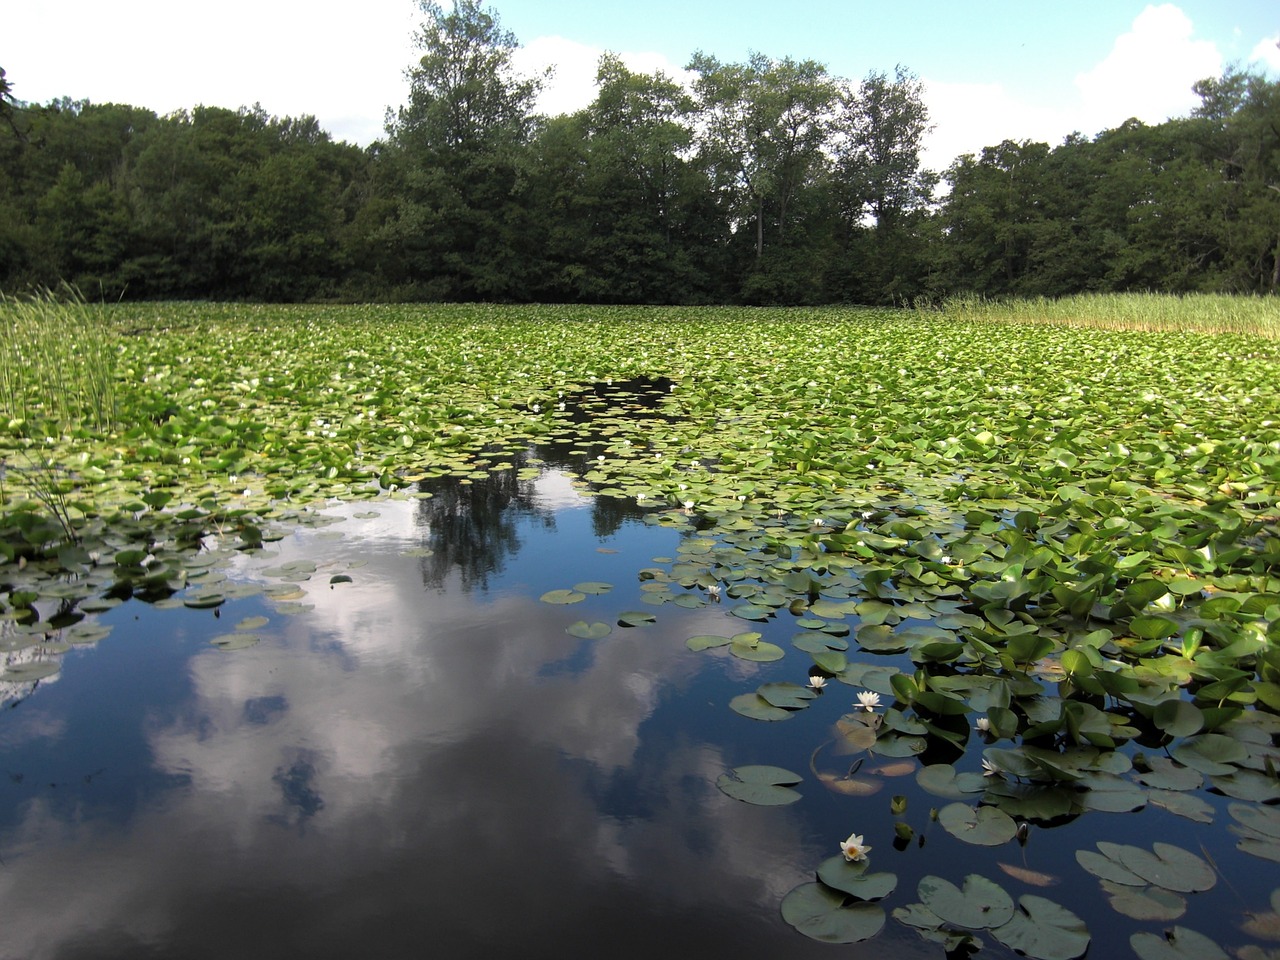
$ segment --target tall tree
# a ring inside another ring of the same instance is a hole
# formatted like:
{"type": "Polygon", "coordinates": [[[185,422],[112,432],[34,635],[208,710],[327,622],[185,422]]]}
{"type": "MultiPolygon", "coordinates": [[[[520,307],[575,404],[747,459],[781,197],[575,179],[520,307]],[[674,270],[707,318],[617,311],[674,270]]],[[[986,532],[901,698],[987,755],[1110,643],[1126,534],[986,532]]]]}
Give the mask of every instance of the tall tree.
{"type": "Polygon", "coordinates": [[[1226,238],[1230,287],[1244,291],[1280,293],[1280,81],[1270,81],[1261,73],[1230,69],[1221,78],[1201,80],[1195,88],[1202,102],[1194,115],[1204,120],[1211,132],[1205,141],[1210,163],[1231,188],[1222,194],[1224,214],[1233,225],[1226,238]]]}
{"type": "Polygon", "coordinates": [[[700,108],[700,148],[715,176],[715,187],[725,199],[729,218],[734,229],[754,221],[755,255],[758,261],[764,256],[766,223],[783,238],[795,213],[795,203],[803,189],[821,178],[826,166],[826,146],[838,87],[824,65],[812,60],[773,60],[754,52],[745,64],[723,64],[715,57],[698,51],[690,61],[689,68],[698,74],[693,84],[700,108]]]}
{"type": "Polygon", "coordinates": [[[924,138],[931,130],[922,81],[900,64],[891,80],[884,72],[870,72],[856,89],[847,88],[842,95],[838,138],[836,144],[837,170],[846,217],[855,223],[871,216],[877,229],[889,233],[906,214],[929,204],[938,176],[921,168],[921,152],[924,138]]]}
{"type": "Polygon", "coordinates": [[[387,237],[399,252],[401,281],[433,297],[504,298],[516,294],[513,252],[519,244],[521,167],[532,127],[531,108],[542,81],[516,75],[511,58],[518,45],[514,35],[502,29],[496,13],[482,8],[476,0],[457,0],[449,13],[432,0],[419,0],[424,20],[415,40],[423,55],[409,71],[410,99],[387,124],[400,195],[395,218],[388,224],[387,237]]]}

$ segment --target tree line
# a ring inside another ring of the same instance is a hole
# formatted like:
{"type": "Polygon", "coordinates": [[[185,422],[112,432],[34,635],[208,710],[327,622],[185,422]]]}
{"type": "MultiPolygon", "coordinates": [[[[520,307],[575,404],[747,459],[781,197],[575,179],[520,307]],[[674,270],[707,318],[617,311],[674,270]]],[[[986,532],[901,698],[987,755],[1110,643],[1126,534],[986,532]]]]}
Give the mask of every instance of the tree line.
{"type": "Polygon", "coordinates": [[[12,292],[69,281],[90,297],[661,303],[909,303],[952,295],[1015,296],[1127,290],[1276,293],[1280,286],[1280,83],[1236,67],[1196,85],[1201,104],[1190,116],[1151,126],[1132,120],[1090,138],[1074,134],[1059,145],[1011,140],[959,158],[941,175],[921,167],[921,145],[930,128],[921,81],[904,66],[849,82],[815,61],[759,55],[731,64],[699,51],[691,59],[689,88],[662,73],[634,73],[614,54],[600,58],[594,102],[576,113],[546,118],[532,109],[543,80],[512,69],[517,40],[479,0],[460,0],[449,8],[421,0],[420,59],[411,69],[409,101],[388,116],[385,138],[366,148],[332,140],[313,117],[279,118],[254,108],[199,107],[163,116],[141,107],[63,99],[38,106],[22,102],[0,69],[0,289],[12,292]]]}

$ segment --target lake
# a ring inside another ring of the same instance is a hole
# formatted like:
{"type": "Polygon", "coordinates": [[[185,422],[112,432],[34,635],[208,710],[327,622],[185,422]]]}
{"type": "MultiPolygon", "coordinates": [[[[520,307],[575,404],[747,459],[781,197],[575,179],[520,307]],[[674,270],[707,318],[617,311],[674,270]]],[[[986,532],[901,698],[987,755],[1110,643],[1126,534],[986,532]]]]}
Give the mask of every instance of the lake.
{"type": "MultiPolygon", "coordinates": [[[[989,845],[965,842],[935,814],[966,794],[926,790],[921,768],[948,763],[981,783],[979,734],[963,749],[865,751],[848,732],[861,688],[834,680],[779,723],[747,718],[730,705],[764,683],[807,685],[814,662],[793,644],[799,618],[782,608],[766,619],[744,623],[728,599],[664,576],[694,555],[734,549],[721,540],[702,542],[695,515],[626,497],[589,496],[579,480],[594,451],[547,444],[508,451],[509,470],[425,479],[413,496],[320,505],[259,550],[239,550],[195,573],[187,591],[156,603],[132,599],[95,615],[110,635],[63,652],[60,673],[34,683],[6,683],[0,723],[0,957],[24,958],[300,956],[445,957],[942,957],[946,948],[890,914],[918,901],[921,880],[940,876],[959,888],[974,874],[1019,897],[1048,897],[1087,922],[1091,957],[1130,956],[1130,934],[1163,931],[1171,922],[1119,912],[1099,878],[1081,867],[1076,850],[1170,842],[1214,865],[1213,889],[1184,892],[1178,921],[1221,944],[1260,950],[1276,925],[1240,928],[1269,913],[1276,864],[1238,851],[1228,796],[1197,790],[1211,823],[1166,809],[1144,792],[1136,812],[1126,799],[1027,824],[1018,837],[989,845]],[[867,942],[837,948],[797,932],[780,907],[854,833],[870,845],[869,870],[894,876],[877,903],[885,925],[867,942]],[[772,807],[738,800],[719,787],[732,769],[772,765],[796,773],[798,799],[772,807]],[[691,651],[688,639],[750,632],[788,651],[780,660],[750,660],[727,646],[691,651]],[[217,588],[226,601],[204,609],[184,606],[182,597],[217,588]]],[[[1177,908],[1157,887],[1129,887],[1148,912],[1177,908]]],[[[848,658],[911,671],[906,655],[857,653],[848,658]]],[[[985,957],[1015,954],[974,924],[985,957]]]]}

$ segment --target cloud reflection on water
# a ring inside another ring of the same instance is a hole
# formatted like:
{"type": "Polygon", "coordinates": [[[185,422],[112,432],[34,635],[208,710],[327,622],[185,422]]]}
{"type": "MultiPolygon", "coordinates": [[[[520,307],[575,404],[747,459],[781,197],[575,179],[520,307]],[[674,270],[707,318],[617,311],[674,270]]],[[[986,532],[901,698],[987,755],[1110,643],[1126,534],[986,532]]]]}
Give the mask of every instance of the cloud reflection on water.
{"type": "MultiPolygon", "coordinates": [[[[0,897],[7,907],[3,957],[210,956],[566,956],[603,950],[612,957],[676,955],[755,957],[828,955],[778,920],[778,902],[830,852],[813,850],[793,812],[739,804],[716,791],[715,778],[740,760],[698,734],[705,716],[726,710],[698,687],[711,675],[755,670],[752,664],[689,654],[682,641],[693,634],[734,630],[722,609],[660,608],[658,624],[583,642],[564,633],[576,618],[607,619],[640,602],[633,571],[675,546],[672,533],[634,525],[609,542],[616,554],[595,554],[590,537],[555,543],[571,524],[562,507],[551,526],[536,502],[513,524],[516,548],[488,571],[489,589],[465,590],[459,566],[434,586],[404,550],[428,534],[412,501],[377,503],[378,518],[346,520],[336,541],[302,530],[279,542],[274,560],[241,558],[230,573],[234,580],[269,579],[262,570],[293,558],[324,556],[320,571],[306,586],[309,614],[270,617],[262,644],[232,653],[205,648],[188,659],[189,696],[183,703],[140,711],[152,763],[175,783],[120,824],[96,816],[90,804],[69,817],[42,800],[30,801],[3,845],[0,897]],[[584,578],[616,581],[616,592],[566,608],[537,602],[538,581],[549,578],[564,587],[584,578]],[[516,561],[522,551],[561,558],[553,570],[516,561]],[[659,710],[683,713],[661,725],[680,732],[646,735],[659,710]],[[349,570],[354,582],[329,586],[329,571],[349,570]]],[[[252,603],[238,600],[223,613],[233,624],[252,603]]],[[[916,954],[910,935],[894,955],[916,954]]],[[[160,615],[143,610],[139,630],[160,615]]]]}

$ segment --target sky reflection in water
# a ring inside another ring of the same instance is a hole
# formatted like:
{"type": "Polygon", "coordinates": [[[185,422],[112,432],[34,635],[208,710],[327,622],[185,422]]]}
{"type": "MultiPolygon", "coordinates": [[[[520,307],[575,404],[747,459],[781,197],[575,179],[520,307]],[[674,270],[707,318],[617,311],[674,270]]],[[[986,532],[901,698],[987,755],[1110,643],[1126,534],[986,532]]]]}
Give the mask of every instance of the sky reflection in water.
{"type": "MultiPolygon", "coordinates": [[[[808,767],[842,773],[850,761],[828,750],[831,723],[850,709],[854,691],[836,682],[813,707],[785,723],[755,723],[730,712],[727,701],[766,680],[805,681],[809,659],[794,649],[778,664],[752,665],[719,651],[692,654],[683,643],[690,636],[755,628],[789,649],[790,618],[749,626],[715,605],[696,610],[644,604],[636,571],[676,552],[679,533],[645,524],[634,501],[581,497],[561,472],[521,481],[512,470],[470,484],[451,477],[432,482],[432,499],[329,506],[325,512],[346,519],[322,530],[299,528],[271,547],[274,558],[241,556],[227,573],[231,581],[279,583],[269,570],[298,557],[320,564],[305,588],[310,612],[285,616],[264,596],[229,601],[218,612],[157,608],[133,600],[103,615],[114,631],[96,647],[67,653],[61,675],[0,714],[0,902],[5,909],[0,958],[306,957],[655,957],[940,957],[943,952],[892,920],[871,943],[837,948],[807,940],[781,921],[778,904],[853,832],[866,834],[875,868],[900,875],[887,909],[913,902],[919,877],[938,872],[957,883],[977,871],[1015,893],[1045,892],[1088,919],[1097,957],[1124,950],[1131,921],[1119,925],[1094,881],[1075,866],[1074,851],[1103,838],[1130,844],[1165,839],[1210,853],[1229,876],[1251,876],[1222,829],[1202,828],[1148,806],[1141,814],[1090,815],[1034,837],[1026,849],[967,847],[928,821],[928,809],[946,803],[920,792],[911,776],[889,777],[876,797],[827,793],[808,767]],[[714,787],[721,772],[746,763],[778,764],[804,774],[803,801],[786,808],[759,808],[729,799],[714,787]],[[207,641],[259,613],[270,619],[255,647],[227,653],[207,641]],[[611,592],[568,607],[541,603],[540,594],[590,580],[615,584],[611,592]],[[909,796],[908,819],[928,842],[894,846],[889,798],[909,796]],[[1019,886],[1001,872],[1003,863],[1067,879],[1049,892],[1019,886]],[[578,618],[616,624],[602,641],[581,641],[564,632],[578,618]],[[623,610],[652,610],[658,623],[630,630],[615,623],[623,610]]],[[[1191,925],[1228,943],[1245,904],[1263,906],[1269,885],[1253,890],[1219,885],[1222,910],[1197,905],[1191,925]]],[[[1013,956],[988,937],[981,956],[1013,956]]]]}
{"type": "Polygon", "coordinates": [[[306,587],[310,613],[282,616],[263,597],[229,601],[219,611],[163,610],[132,601],[102,616],[114,632],[94,649],[69,652],[59,678],[1,715],[0,892],[6,915],[0,957],[447,956],[686,955],[803,956],[828,950],[795,934],[778,919],[778,901],[828,853],[807,845],[803,817],[728,800],[713,783],[729,766],[762,760],[751,726],[724,707],[755,667],[687,652],[686,637],[725,626],[723,610],[662,608],[658,624],[584,642],[564,632],[575,619],[614,621],[620,609],[644,609],[634,571],[676,548],[677,533],[644,526],[634,505],[582,498],[554,471],[533,484],[444,483],[435,499],[330,507],[325,512],[350,517],[322,533],[301,529],[275,545],[276,559],[241,558],[228,573],[231,580],[271,580],[260,571],[300,556],[322,564],[306,587]],[[206,642],[257,613],[271,618],[257,647],[224,653],[206,642]],[[541,593],[585,580],[611,581],[615,591],[569,607],[539,603],[541,593]],[[329,586],[329,574],[342,571],[354,582],[329,586]],[[404,554],[422,545],[436,550],[427,558],[404,554]]]}

